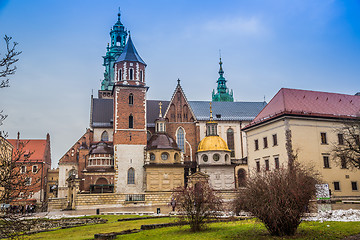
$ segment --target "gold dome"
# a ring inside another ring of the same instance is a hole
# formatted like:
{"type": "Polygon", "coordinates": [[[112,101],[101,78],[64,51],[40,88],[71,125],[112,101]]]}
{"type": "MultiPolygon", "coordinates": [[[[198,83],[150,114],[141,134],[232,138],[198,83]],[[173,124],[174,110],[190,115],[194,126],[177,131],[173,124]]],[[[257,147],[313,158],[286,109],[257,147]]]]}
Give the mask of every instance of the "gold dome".
{"type": "Polygon", "coordinates": [[[207,136],[199,143],[197,152],[208,151],[230,151],[226,143],[221,137],[217,136],[207,136]]]}

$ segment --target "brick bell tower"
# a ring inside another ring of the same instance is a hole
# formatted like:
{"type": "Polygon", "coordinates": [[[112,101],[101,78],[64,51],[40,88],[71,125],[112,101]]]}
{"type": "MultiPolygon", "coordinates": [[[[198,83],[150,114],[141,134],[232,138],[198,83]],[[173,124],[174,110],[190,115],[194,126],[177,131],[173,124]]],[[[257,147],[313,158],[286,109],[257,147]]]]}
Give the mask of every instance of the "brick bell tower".
{"type": "Polygon", "coordinates": [[[122,53],[114,64],[115,79],[115,83],[113,91],[114,103],[114,137],[113,141],[114,145],[115,171],[116,169],[115,182],[115,189],[117,193],[139,193],[144,192],[144,162],[145,148],[147,143],[146,120],[146,93],[148,88],[145,84],[145,71],[146,63],[141,59],[134,46],[130,35],[122,53]]]}

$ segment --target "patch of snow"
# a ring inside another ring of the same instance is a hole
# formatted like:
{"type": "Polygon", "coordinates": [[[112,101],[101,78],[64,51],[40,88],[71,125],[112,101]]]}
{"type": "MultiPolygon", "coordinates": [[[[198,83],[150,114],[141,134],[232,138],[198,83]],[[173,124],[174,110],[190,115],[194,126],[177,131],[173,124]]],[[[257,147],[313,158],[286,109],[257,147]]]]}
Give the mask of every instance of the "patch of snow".
{"type": "Polygon", "coordinates": [[[317,221],[321,222],[328,221],[340,221],[344,222],[355,221],[360,221],[360,210],[356,210],[350,209],[348,210],[339,210],[323,211],[319,211],[317,215],[315,216],[310,216],[303,218],[303,220],[308,221],[317,221]]]}

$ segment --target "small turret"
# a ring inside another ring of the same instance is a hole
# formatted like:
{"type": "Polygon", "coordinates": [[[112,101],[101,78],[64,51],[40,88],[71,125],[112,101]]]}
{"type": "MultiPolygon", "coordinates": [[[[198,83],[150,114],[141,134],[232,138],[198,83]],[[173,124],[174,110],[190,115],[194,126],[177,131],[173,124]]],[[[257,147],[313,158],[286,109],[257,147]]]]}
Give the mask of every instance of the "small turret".
{"type": "Polygon", "coordinates": [[[107,55],[103,56],[104,60],[103,66],[105,67],[104,78],[101,84],[101,91],[111,91],[113,87],[114,83],[114,64],[117,59],[122,53],[125,46],[128,33],[124,26],[121,22],[120,17],[121,15],[119,10],[117,21],[111,29],[110,32],[110,44],[107,45],[106,54],[107,55]]]}
{"type": "Polygon", "coordinates": [[[219,66],[220,64],[219,75],[220,75],[217,81],[218,87],[217,85],[217,90],[216,94],[214,89],[213,91],[212,96],[212,101],[217,102],[232,102],[234,101],[233,96],[233,91],[230,92],[226,85],[226,81],[227,82],[223,75],[224,75],[224,71],[222,67],[222,65],[221,56],[220,59],[219,66]]]}
{"type": "Polygon", "coordinates": [[[146,63],[142,59],[138,53],[132,41],[130,34],[127,43],[124,48],[122,54],[118,58],[115,64],[115,83],[118,85],[132,85],[139,86],[137,85],[145,86],[145,71],[146,63]]]}

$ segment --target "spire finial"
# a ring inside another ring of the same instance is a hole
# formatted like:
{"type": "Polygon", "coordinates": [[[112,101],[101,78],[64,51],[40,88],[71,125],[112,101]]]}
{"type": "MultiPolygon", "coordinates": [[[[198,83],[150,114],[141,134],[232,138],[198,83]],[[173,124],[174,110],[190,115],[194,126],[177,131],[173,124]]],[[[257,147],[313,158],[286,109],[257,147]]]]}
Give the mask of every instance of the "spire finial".
{"type": "Polygon", "coordinates": [[[178,85],[180,85],[180,79],[178,77],[177,83],[178,81],[178,85]]]}
{"type": "Polygon", "coordinates": [[[213,121],[212,108],[212,102],[209,103],[210,107],[210,121],[213,121]]]}
{"type": "Polygon", "coordinates": [[[118,13],[118,21],[120,21],[121,11],[120,12],[120,8],[119,6],[118,13]]]}
{"type": "Polygon", "coordinates": [[[159,102],[159,118],[162,118],[162,102],[159,102]]]}

